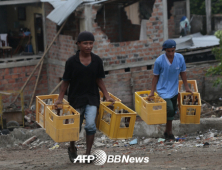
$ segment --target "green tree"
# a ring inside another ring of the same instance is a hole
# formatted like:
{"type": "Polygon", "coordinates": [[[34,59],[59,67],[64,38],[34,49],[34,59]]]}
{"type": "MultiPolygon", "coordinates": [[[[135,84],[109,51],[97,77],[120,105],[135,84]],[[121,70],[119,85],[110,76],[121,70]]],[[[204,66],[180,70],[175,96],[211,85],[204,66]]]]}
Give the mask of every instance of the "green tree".
{"type": "MultiPolygon", "coordinates": [[[[220,63],[215,67],[210,67],[207,71],[206,75],[209,76],[214,75],[218,76],[222,76],[222,63],[221,65],[222,61],[222,30],[218,30],[215,34],[216,37],[220,39],[220,46],[218,47],[213,48],[212,51],[216,58],[216,59],[220,61],[220,63]]],[[[217,78],[214,82],[214,84],[212,85],[216,86],[220,84],[221,84],[222,87],[222,78],[217,78]]]]}
{"type": "MultiPolygon", "coordinates": [[[[205,7],[205,0],[191,0],[190,2],[191,14],[204,15],[206,14],[205,7]]],[[[221,14],[222,12],[222,0],[212,0],[212,14],[221,14]]]]}

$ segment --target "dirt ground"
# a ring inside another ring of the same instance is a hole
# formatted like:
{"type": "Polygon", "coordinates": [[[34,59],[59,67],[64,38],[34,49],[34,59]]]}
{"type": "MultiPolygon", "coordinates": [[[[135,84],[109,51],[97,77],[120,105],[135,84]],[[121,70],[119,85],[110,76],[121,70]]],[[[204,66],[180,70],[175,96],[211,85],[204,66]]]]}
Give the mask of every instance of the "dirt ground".
{"type": "MultiPolygon", "coordinates": [[[[222,170],[222,164],[221,160],[222,156],[222,131],[218,131],[194,132],[194,134],[187,134],[187,136],[179,136],[179,138],[185,138],[187,139],[175,143],[171,143],[158,142],[159,138],[141,138],[136,136],[132,137],[138,139],[138,143],[135,145],[129,145],[129,143],[132,139],[123,142],[122,140],[118,141],[109,140],[108,138],[102,141],[102,133],[96,135],[96,139],[99,142],[105,144],[105,146],[99,147],[95,146],[92,150],[101,150],[105,151],[107,155],[130,155],[130,157],[149,157],[149,163],[106,163],[103,165],[98,166],[93,164],[84,164],[78,163],[74,164],[70,162],[67,151],[68,143],[60,143],[58,148],[53,150],[49,150],[55,143],[45,132],[43,129],[21,129],[16,129],[7,136],[0,136],[0,170],[21,170],[25,169],[46,170],[73,170],[71,169],[80,170],[87,170],[104,169],[108,170],[119,169],[123,170],[136,169],[144,169],[157,170],[161,169],[178,170],[183,170],[187,169],[192,170],[222,170]],[[39,141],[36,141],[26,146],[21,146],[21,143],[33,136],[37,136],[39,141]],[[210,143],[209,147],[202,147],[205,142],[210,143]],[[120,144],[115,145],[116,142],[120,144]],[[147,140],[149,142],[143,142],[147,140]]],[[[203,117],[212,117],[213,114],[217,117],[222,117],[222,110],[212,111],[212,106],[209,105],[203,108],[203,117]]],[[[83,156],[85,149],[85,141],[83,137],[78,144],[78,154],[83,156]]]]}
{"type": "MultiPolygon", "coordinates": [[[[148,145],[138,146],[135,145],[127,147],[115,147],[111,148],[103,147],[95,148],[105,151],[107,154],[120,155],[124,154],[137,157],[149,157],[149,163],[130,164],[122,163],[106,163],[103,165],[98,166],[93,164],[83,164],[79,163],[73,164],[69,161],[68,156],[67,149],[64,147],[52,150],[48,150],[48,147],[37,148],[34,150],[29,150],[29,148],[0,148],[0,170],[6,170],[10,169],[15,170],[31,169],[42,170],[69,170],[73,169],[77,170],[88,169],[92,170],[97,169],[105,169],[109,170],[116,169],[152,169],[150,170],[163,169],[178,170],[178,169],[209,170],[222,170],[221,156],[222,157],[222,145],[210,145],[208,148],[191,146],[185,147],[177,147],[177,148],[172,145],[161,144],[153,146],[149,143],[148,145]]],[[[78,151],[78,154],[84,154],[84,148],[80,148],[78,151]]]]}

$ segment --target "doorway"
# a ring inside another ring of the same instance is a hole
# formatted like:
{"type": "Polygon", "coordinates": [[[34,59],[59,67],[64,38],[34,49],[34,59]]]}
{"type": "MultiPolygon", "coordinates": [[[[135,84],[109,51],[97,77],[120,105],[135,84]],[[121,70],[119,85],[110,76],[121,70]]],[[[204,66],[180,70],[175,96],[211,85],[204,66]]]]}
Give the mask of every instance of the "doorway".
{"type": "Polygon", "coordinates": [[[43,25],[42,14],[35,13],[34,16],[35,32],[36,49],[36,54],[43,53],[44,49],[43,29],[43,25]]]}

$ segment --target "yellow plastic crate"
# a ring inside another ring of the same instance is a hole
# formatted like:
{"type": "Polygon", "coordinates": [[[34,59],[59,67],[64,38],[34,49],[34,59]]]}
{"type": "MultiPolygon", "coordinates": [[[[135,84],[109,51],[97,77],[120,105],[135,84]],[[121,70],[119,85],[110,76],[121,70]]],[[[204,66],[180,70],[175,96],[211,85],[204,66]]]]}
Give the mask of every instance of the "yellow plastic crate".
{"type": "Polygon", "coordinates": [[[64,105],[62,106],[63,110],[63,115],[69,111],[70,113],[70,115],[60,116],[56,115],[52,110],[54,109],[54,106],[47,106],[46,109],[45,121],[46,129],[46,133],[56,142],[61,142],[78,141],[79,139],[80,118],[80,115],[72,106],[68,105],[64,105]],[[69,122],[66,121],[68,120],[69,122]],[[65,124],[68,123],[70,124],[65,124]],[[74,112],[74,116],[73,114],[74,112]]]}
{"type": "Polygon", "coordinates": [[[160,97],[159,96],[155,96],[154,99],[155,103],[147,103],[149,102],[144,99],[146,98],[142,98],[141,116],[140,116],[142,120],[144,120],[148,125],[161,124],[166,124],[167,120],[167,109],[166,101],[160,97]],[[159,103],[156,102],[160,101],[159,102],[159,103]]]}
{"type": "MultiPolygon", "coordinates": [[[[52,95],[48,95],[36,96],[36,122],[43,128],[45,128],[45,114],[46,106],[49,105],[53,105],[55,103],[59,96],[58,94],[54,94],[52,95]],[[49,99],[52,103],[50,104],[45,104],[47,103],[43,100],[47,100],[49,99]]],[[[63,104],[65,104],[69,105],[69,102],[64,99],[63,100],[63,104]]]]}
{"type": "MultiPolygon", "coordinates": [[[[109,92],[108,93],[112,99],[113,99],[117,102],[121,102],[121,100],[109,92]]],[[[99,127],[100,121],[98,117],[98,113],[96,119],[96,126],[99,127]]],[[[102,91],[99,91],[100,95],[100,101],[104,100],[103,99],[103,95],[102,91]]],[[[98,111],[99,113],[99,110],[98,111]]]]}
{"type": "MultiPolygon", "coordinates": [[[[141,115],[142,102],[142,98],[141,95],[147,94],[148,96],[150,94],[151,90],[147,90],[149,91],[141,91],[135,92],[135,110],[140,117],[141,115]]],[[[158,95],[155,91],[154,96],[158,96],[158,95]]]]}
{"type": "Polygon", "coordinates": [[[136,118],[136,112],[133,111],[123,104],[119,102],[114,103],[114,110],[116,110],[118,106],[119,110],[123,109],[128,111],[130,113],[120,113],[118,114],[113,111],[110,108],[106,107],[112,103],[108,102],[104,102],[100,104],[100,106],[98,118],[100,122],[98,127],[96,128],[98,129],[111,139],[127,139],[132,138],[133,134],[134,127],[136,118]],[[107,122],[103,119],[105,114],[111,115],[110,122],[107,122]],[[126,121],[127,119],[128,124],[123,123],[121,120],[126,121]],[[119,127],[124,124],[125,127],[119,127]]]}
{"type": "MultiPolygon", "coordinates": [[[[108,93],[112,99],[113,99],[118,102],[121,102],[121,100],[112,94],[108,92],[108,93]]],[[[100,96],[100,100],[104,99],[103,98],[103,93],[100,91],[99,90],[100,96]]]]}
{"type": "Polygon", "coordinates": [[[200,93],[193,93],[194,98],[195,97],[197,96],[198,100],[198,105],[184,105],[183,101],[184,97],[184,95],[193,95],[190,93],[180,93],[180,120],[181,124],[200,124],[201,107],[201,102],[200,93]]]}
{"type": "MultiPolygon", "coordinates": [[[[187,80],[187,82],[191,90],[194,90],[192,91],[198,93],[198,88],[196,80],[187,80]],[[191,89],[192,85],[194,89],[191,89]]],[[[181,80],[179,80],[178,91],[179,92],[178,95],[178,108],[180,108],[180,93],[182,92],[181,89],[183,85],[183,81],[181,80]]],[[[183,92],[187,92],[185,90],[185,88],[183,92]]]]}
{"type": "MultiPolygon", "coordinates": [[[[193,92],[197,92],[198,94],[198,89],[196,80],[187,80],[187,82],[191,90],[192,90],[191,87],[192,89],[192,85],[194,89],[193,90],[193,92]]],[[[181,80],[179,80],[178,92],[185,92],[185,88],[184,91],[181,91],[181,89],[183,85],[183,81],[181,80]]]]}

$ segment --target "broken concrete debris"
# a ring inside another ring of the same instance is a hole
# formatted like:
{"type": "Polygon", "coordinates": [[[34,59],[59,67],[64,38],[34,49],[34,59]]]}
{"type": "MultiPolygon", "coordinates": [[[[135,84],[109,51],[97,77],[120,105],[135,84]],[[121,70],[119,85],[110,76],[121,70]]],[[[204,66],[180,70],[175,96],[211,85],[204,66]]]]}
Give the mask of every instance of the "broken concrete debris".
{"type": "MultiPolygon", "coordinates": [[[[174,141],[166,141],[162,138],[149,138],[143,137],[133,136],[133,139],[116,140],[112,140],[107,137],[99,132],[95,138],[92,150],[108,148],[114,148],[118,147],[120,152],[126,151],[123,154],[129,154],[130,150],[134,149],[138,149],[138,150],[142,149],[147,151],[147,153],[152,153],[158,151],[165,152],[170,155],[169,153],[173,154],[173,152],[176,152],[181,149],[186,148],[190,148],[195,147],[200,149],[205,148],[211,147],[222,148],[222,131],[211,129],[204,132],[202,131],[198,131],[194,133],[190,134],[186,134],[181,136],[175,136],[176,140],[174,141]]],[[[0,148],[4,148],[11,149],[9,148],[25,149],[34,150],[39,148],[43,148],[52,151],[54,150],[67,148],[69,146],[69,142],[61,143],[56,143],[46,135],[44,136],[45,131],[40,129],[27,130],[27,129],[18,128],[13,131],[9,134],[0,136],[0,148]]],[[[76,141],[76,146],[78,150],[83,150],[86,146],[86,142],[84,137],[81,137],[79,141],[76,141]]]]}

